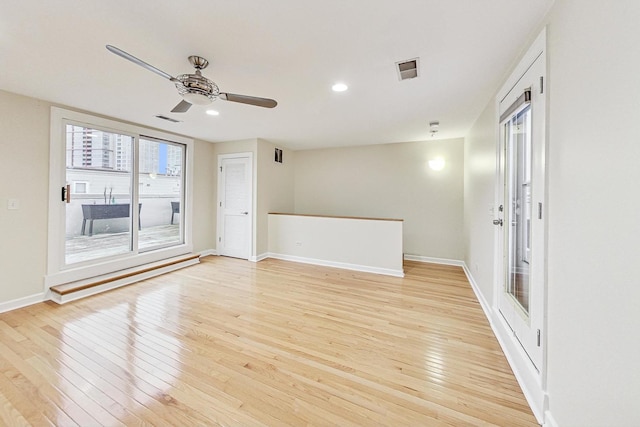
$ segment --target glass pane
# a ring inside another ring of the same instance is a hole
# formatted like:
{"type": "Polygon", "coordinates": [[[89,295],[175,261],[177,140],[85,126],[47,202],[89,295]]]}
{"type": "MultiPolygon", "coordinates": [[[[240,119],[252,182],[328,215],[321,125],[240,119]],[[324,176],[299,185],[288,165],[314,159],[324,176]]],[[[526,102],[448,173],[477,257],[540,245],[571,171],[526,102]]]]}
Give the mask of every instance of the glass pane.
{"type": "Polygon", "coordinates": [[[69,264],[126,253],[132,251],[131,224],[131,165],[133,142],[133,137],[75,125],[66,124],[66,180],[71,192],[71,202],[66,204],[66,222],[65,263],[69,264]]]}
{"type": "Polygon", "coordinates": [[[530,105],[508,122],[509,134],[507,148],[507,208],[508,242],[509,255],[508,264],[507,290],[520,305],[527,314],[529,310],[531,239],[531,215],[532,211],[531,194],[531,109],[530,105]]]}
{"type": "Polygon", "coordinates": [[[152,140],[139,139],[139,194],[141,207],[140,214],[140,223],[141,227],[138,240],[138,246],[141,251],[183,243],[182,214],[181,206],[183,199],[183,167],[185,155],[185,149],[183,145],[152,140]]]}

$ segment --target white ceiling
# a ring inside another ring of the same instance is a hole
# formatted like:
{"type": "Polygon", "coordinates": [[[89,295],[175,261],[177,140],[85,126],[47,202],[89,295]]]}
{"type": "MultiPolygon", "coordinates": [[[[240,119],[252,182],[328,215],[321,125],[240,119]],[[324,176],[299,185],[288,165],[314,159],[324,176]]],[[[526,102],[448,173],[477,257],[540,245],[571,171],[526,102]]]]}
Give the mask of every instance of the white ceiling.
{"type": "Polygon", "coordinates": [[[292,149],[430,140],[428,122],[440,120],[439,138],[463,137],[494,93],[509,68],[554,0],[328,0],[318,1],[288,0],[77,0],[0,0],[0,89],[213,142],[260,137],[292,149]],[[217,83],[221,91],[277,99],[278,107],[268,109],[217,100],[211,107],[221,112],[216,118],[205,114],[205,107],[194,106],[184,115],[169,112],[181,99],[171,82],[107,51],[105,44],[114,45],[172,75],[193,72],[186,56],[199,54],[211,62],[203,74],[217,83]],[[420,77],[399,82],[395,62],[420,57],[420,77]],[[338,81],[349,84],[348,92],[332,93],[331,85],[338,81]],[[158,113],[184,121],[173,125],[153,117],[158,113]]]}

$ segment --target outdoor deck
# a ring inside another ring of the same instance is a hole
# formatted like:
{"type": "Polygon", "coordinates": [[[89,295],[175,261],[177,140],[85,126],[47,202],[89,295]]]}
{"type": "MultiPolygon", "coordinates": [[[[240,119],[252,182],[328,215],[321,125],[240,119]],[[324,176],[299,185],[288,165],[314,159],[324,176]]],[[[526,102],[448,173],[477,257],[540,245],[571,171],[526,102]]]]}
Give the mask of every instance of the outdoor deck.
{"type": "MultiPolygon", "coordinates": [[[[91,236],[84,235],[71,237],[67,239],[65,244],[66,250],[66,263],[71,264],[93,259],[111,256],[126,253],[130,251],[131,243],[131,236],[129,232],[122,232],[118,233],[107,233],[95,234],[91,236]]],[[[142,249],[179,242],[180,238],[180,224],[174,224],[172,225],[164,225],[142,228],[139,232],[139,248],[142,249]]]]}

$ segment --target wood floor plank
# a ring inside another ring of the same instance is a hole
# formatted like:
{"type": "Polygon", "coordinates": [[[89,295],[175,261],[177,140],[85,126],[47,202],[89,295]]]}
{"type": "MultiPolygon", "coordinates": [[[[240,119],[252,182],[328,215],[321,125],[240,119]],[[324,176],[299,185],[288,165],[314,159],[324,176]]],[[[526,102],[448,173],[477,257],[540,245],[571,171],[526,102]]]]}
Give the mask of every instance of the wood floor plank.
{"type": "Polygon", "coordinates": [[[536,426],[536,422],[461,268],[406,261],[404,279],[268,259],[257,263],[222,257],[205,257],[200,264],[61,306],[46,302],[0,315],[0,423],[18,425],[179,425],[236,426],[285,425],[494,426],[536,426]]]}
{"type": "MultiPolygon", "coordinates": [[[[123,424],[129,426],[141,426],[146,424],[145,418],[153,417],[154,413],[150,411],[144,411],[144,407],[137,407],[134,412],[127,409],[132,399],[100,378],[95,371],[88,369],[61,350],[53,338],[40,328],[28,328],[28,326],[22,326],[23,330],[28,333],[30,340],[37,349],[39,356],[50,363],[55,363],[57,372],[73,384],[83,384],[82,388],[86,393],[77,397],[85,405],[88,397],[109,412],[123,424]],[[144,412],[145,419],[141,418],[136,415],[136,412],[144,412]]],[[[161,422],[160,417],[153,421],[161,422]]]]}
{"type": "Polygon", "coordinates": [[[22,415],[4,395],[0,393],[0,420],[4,425],[19,426],[29,426],[28,422],[22,415]]]}
{"type": "MultiPolygon", "coordinates": [[[[76,348],[82,348],[86,343],[93,353],[92,358],[97,358],[103,366],[109,366],[112,371],[125,381],[125,385],[131,387],[129,391],[135,393],[139,402],[153,406],[153,410],[158,411],[158,403],[172,409],[168,411],[162,411],[162,418],[176,425],[232,425],[238,418],[237,414],[227,415],[227,422],[219,422],[219,418],[224,418],[222,413],[226,411],[210,396],[193,390],[185,392],[185,388],[190,389],[192,385],[179,382],[166,373],[166,361],[156,360],[157,365],[146,361],[143,353],[138,351],[140,346],[134,343],[130,348],[135,352],[134,357],[120,349],[117,342],[112,339],[105,333],[107,326],[100,336],[88,328],[78,328],[66,321],[65,340],[70,343],[76,348]],[[206,413],[209,407],[217,407],[219,413],[214,417],[203,416],[198,410],[198,406],[204,409],[206,413]],[[196,406],[192,403],[186,404],[185,400],[200,394],[200,399],[196,401],[196,406]]],[[[122,342],[120,347],[125,348],[131,343],[122,342]]]]}

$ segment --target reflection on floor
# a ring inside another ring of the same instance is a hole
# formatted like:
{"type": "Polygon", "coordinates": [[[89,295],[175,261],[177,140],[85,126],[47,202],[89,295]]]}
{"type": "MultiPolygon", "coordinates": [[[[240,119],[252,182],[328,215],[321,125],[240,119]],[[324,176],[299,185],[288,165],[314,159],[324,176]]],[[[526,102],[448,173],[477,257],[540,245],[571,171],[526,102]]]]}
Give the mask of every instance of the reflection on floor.
{"type": "Polygon", "coordinates": [[[160,426],[461,426],[538,427],[537,423],[465,275],[462,268],[406,261],[404,279],[270,259],[256,263],[224,257],[205,257],[200,264],[67,304],[43,303],[0,314],[0,360],[4,375],[0,375],[1,425],[160,426]]]}
{"type": "MultiPolygon", "coordinates": [[[[113,233],[95,234],[92,236],[75,236],[66,240],[65,244],[66,252],[66,263],[69,264],[126,253],[130,251],[131,247],[131,236],[129,232],[123,232],[121,233],[113,233]]],[[[143,227],[139,232],[139,248],[141,249],[180,242],[180,237],[179,224],[165,225],[151,227],[143,227]]]]}

